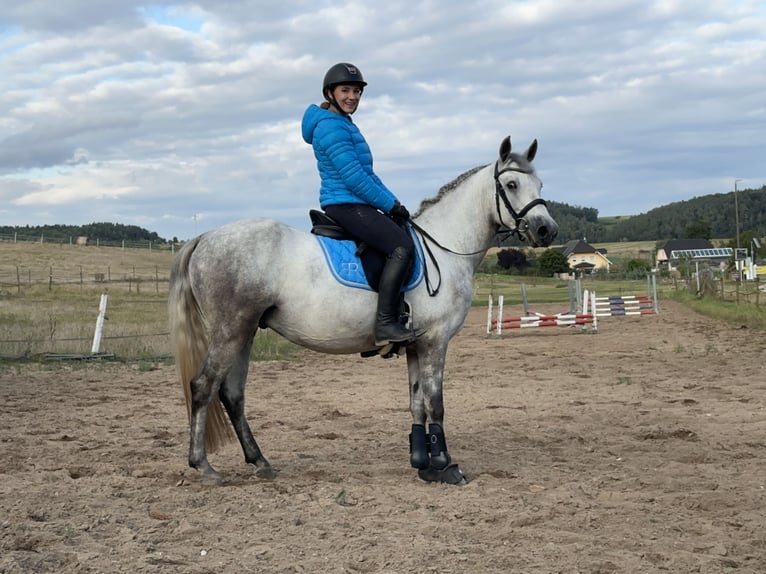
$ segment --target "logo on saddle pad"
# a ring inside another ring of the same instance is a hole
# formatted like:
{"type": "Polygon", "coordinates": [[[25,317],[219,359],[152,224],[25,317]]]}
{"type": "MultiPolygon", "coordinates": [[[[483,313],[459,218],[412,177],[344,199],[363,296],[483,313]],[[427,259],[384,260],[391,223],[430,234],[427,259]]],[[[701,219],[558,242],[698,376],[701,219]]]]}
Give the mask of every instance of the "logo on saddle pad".
{"type": "MultiPolygon", "coordinates": [[[[342,240],[316,235],[317,240],[321,248],[329,268],[336,280],[346,286],[374,291],[377,291],[378,279],[384,263],[384,255],[370,249],[365,249],[361,256],[357,255],[357,244],[351,240],[342,240]]],[[[403,287],[401,291],[409,291],[418,286],[424,277],[423,264],[423,254],[419,239],[410,228],[410,232],[413,238],[416,248],[416,253],[412,272],[410,277],[403,287]]]]}

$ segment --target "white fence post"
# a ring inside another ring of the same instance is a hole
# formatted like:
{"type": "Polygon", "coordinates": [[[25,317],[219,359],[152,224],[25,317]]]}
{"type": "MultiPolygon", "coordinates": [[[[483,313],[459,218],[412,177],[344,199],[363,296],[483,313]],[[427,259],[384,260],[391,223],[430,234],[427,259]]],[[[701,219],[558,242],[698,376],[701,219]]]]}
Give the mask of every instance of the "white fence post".
{"type": "Polygon", "coordinates": [[[500,336],[502,335],[502,322],[503,318],[504,296],[499,294],[498,301],[498,309],[496,331],[497,329],[497,335],[500,336]]]}
{"type": "Polygon", "coordinates": [[[487,325],[487,335],[490,335],[492,331],[492,318],[493,302],[493,298],[491,293],[489,296],[488,302],[487,325]]]}
{"type": "Polygon", "coordinates": [[[95,354],[99,352],[103,330],[103,326],[107,305],[107,301],[108,297],[106,293],[102,293],[100,301],[98,318],[97,319],[91,351],[91,354],[95,354]]]}

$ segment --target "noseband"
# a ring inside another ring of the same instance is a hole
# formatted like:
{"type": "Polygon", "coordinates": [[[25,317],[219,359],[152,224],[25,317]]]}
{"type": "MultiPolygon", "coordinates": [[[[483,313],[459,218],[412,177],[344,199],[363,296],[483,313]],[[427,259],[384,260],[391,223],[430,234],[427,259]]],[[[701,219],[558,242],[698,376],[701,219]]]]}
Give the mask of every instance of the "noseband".
{"type": "Polygon", "coordinates": [[[538,205],[548,206],[546,201],[539,197],[534,199],[528,203],[518,212],[515,211],[510,202],[505,189],[499,180],[499,175],[508,172],[531,173],[531,171],[518,168],[508,167],[501,170],[498,169],[498,162],[496,162],[494,168],[495,192],[496,208],[500,224],[498,227],[498,233],[506,233],[510,236],[516,234],[520,240],[524,240],[523,234],[527,232],[529,228],[529,223],[524,217],[532,208],[538,205]],[[501,199],[506,209],[510,213],[514,220],[515,227],[511,227],[504,222],[500,206],[501,199]]]}

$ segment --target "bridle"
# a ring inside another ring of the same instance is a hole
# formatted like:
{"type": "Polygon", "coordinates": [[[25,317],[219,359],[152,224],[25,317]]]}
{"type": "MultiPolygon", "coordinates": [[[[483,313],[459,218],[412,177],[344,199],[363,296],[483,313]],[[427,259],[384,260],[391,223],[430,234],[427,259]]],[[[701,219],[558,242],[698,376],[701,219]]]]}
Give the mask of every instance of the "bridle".
{"type": "Polygon", "coordinates": [[[495,192],[495,200],[497,213],[500,224],[497,231],[499,233],[505,234],[505,239],[516,234],[522,242],[525,238],[522,234],[527,232],[529,228],[528,222],[525,218],[526,214],[534,207],[538,205],[547,206],[547,202],[540,197],[534,199],[529,202],[518,212],[515,211],[508,198],[504,187],[499,180],[500,175],[507,172],[516,172],[529,174],[532,171],[520,168],[509,167],[499,170],[498,165],[496,161],[494,168],[495,192]],[[500,204],[501,198],[506,209],[510,213],[514,220],[515,227],[513,229],[505,223],[503,219],[500,204]]]}
{"type": "MultiPolygon", "coordinates": [[[[512,207],[504,186],[500,183],[499,176],[505,172],[532,173],[531,170],[513,167],[506,167],[501,170],[498,166],[499,160],[494,164],[495,201],[499,224],[496,230],[496,234],[501,235],[498,244],[516,234],[521,241],[525,240],[524,234],[529,228],[529,224],[525,217],[532,208],[538,205],[547,206],[547,202],[539,197],[532,200],[528,203],[518,212],[512,207]],[[500,205],[500,200],[513,218],[516,227],[512,228],[504,222],[500,205]]],[[[439,282],[435,287],[431,284],[426,265],[424,263],[424,272],[428,294],[433,297],[438,293],[441,283],[441,275],[438,263],[427,241],[429,241],[442,250],[455,255],[464,256],[471,256],[479,254],[485,251],[484,249],[467,253],[457,252],[443,245],[432,236],[418,224],[410,219],[409,224],[420,233],[423,239],[422,244],[439,275],[439,282]]]]}

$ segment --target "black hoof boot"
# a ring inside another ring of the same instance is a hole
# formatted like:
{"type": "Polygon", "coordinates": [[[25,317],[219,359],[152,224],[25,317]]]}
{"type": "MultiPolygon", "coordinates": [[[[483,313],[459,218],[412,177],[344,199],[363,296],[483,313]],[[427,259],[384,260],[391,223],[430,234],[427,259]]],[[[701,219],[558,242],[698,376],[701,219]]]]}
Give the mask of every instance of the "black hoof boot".
{"type": "Polygon", "coordinates": [[[436,482],[461,486],[467,484],[464,474],[457,464],[449,464],[446,468],[439,470],[434,469],[430,467],[426,469],[422,469],[418,471],[418,477],[427,482],[436,482]]]}
{"type": "Polygon", "coordinates": [[[427,437],[424,425],[413,424],[411,434],[409,435],[410,443],[410,462],[412,467],[420,469],[428,469],[430,461],[427,445],[427,437]]]}
{"type": "Polygon", "coordinates": [[[466,484],[465,477],[457,464],[452,464],[447,448],[445,435],[440,424],[429,424],[430,462],[427,468],[421,468],[418,473],[419,476],[422,480],[432,482],[439,482],[457,485],[462,485],[466,484]]]}

